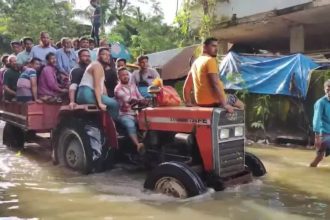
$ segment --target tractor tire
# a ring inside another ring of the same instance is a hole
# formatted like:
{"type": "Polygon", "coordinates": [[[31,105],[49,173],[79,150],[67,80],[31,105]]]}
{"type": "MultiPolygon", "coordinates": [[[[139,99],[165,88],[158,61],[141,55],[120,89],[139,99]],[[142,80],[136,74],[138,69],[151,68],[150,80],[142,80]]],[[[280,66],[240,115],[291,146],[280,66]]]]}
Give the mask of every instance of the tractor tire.
{"type": "Polygon", "coordinates": [[[63,165],[72,170],[77,171],[83,174],[88,174],[93,171],[92,149],[90,145],[89,137],[84,128],[85,124],[82,120],[76,119],[69,119],[63,123],[59,125],[54,135],[56,140],[54,146],[54,153],[58,164],[63,165]]]}
{"type": "Polygon", "coordinates": [[[179,162],[166,162],[160,164],[155,168],[151,172],[147,177],[144,184],[144,188],[160,193],[182,199],[199,195],[205,193],[207,189],[202,181],[196,172],[191,169],[190,167],[183,163],[179,162]]]}
{"type": "Polygon", "coordinates": [[[3,144],[7,146],[9,148],[16,150],[20,150],[24,148],[25,138],[25,132],[20,128],[11,124],[7,123],[6,123],[3,130],[3,144]]]}
{"type": "Polygon", "coordinates": [[[248,170],[251,171],[252,175],[255,177],[260,177],[265,175],[266,173],[267,172],[265,167],[261,160],[253,154],[248,152],[245,152],[245,164],[248,170]]]}

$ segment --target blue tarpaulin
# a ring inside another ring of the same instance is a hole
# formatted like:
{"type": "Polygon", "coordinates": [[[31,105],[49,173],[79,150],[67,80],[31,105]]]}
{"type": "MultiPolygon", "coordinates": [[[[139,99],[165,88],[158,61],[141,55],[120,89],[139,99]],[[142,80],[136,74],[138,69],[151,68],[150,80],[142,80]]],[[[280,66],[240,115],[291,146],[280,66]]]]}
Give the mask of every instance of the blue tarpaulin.
{"type": "Polygon", "coordinates": [[[220,67],[220,78],[224,83],[226,89],[241,90],[247,90],[251,93],[268,94],[275,94],[286,95],[305,98],[307,94],[309,74],[315,68],[320,67],[313,60],[301,54],[297,54],[288,56],[272,57],[249,56],[241,55],[231,52],[222,60],[220,67]]]}

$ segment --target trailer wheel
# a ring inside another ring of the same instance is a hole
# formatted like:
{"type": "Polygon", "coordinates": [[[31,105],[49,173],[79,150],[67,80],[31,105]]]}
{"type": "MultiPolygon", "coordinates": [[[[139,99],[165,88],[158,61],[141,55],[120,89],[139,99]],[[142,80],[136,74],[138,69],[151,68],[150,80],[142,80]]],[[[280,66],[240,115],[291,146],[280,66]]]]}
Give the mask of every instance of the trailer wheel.
{"type": "Polygon", "coordinates": [[[10,148],[14,149],[19,150],[24,148],[25,138],[25,132],[20,128],[16,126],[6,123],[3,130],[3,144],[10,148]]]}
{"type": "Polygon", "coordinates": [[[260,177],[265,175],[266,173],[267,172],[265,167],[261,160],[256,156],[254,154],[247,152],[245,154],[245,164],[246,166],[251,172],[254,177],[260,177]]]}
{"type": "Polygon", "coordinates": [[[206,192],[206,188],[204,184],[196,172],[191,169],[190,167],[183,163],[179,162],[166,162],[159,165],[151,171],[151,172],[147,177],[144,184],[144,188],[155,191],[159,193],[165,194],[171,196],[182,199],[195,196],[202,194],[206,192]]]}
{"type": "Polygon", "coordinates": [[[59,164],[64,165],[69,168],[73,170],[78,171],[84,174],[89,174],[92,170],[92,149],[90,145],[89,138],[84,128],[84,123],[78,120],[71,120],[60,126],[58,131],[55,149],[55,151],[59,164]]]}

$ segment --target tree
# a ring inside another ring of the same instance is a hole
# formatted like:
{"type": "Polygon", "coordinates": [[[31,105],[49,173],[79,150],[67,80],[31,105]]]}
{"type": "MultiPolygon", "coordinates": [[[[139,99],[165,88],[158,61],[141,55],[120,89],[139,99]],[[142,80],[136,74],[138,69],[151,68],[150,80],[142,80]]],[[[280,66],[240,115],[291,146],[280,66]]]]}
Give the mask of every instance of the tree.
{"type": "Polygon", "coordinates": [[[53,0],[0,0],[0,32],[2,36],[5,36],[10,39],[20,39],[24,36],[29,36],[37,40],[40,31],[47,31],[50,33],[51,37],[58,41],[63,36],[72,37],[81,36],[90,32],[90,28],[77,23],[74,19],[74,15],[72,5],[66,1],[57,3],[53,0]]]}
{"type": "Polygon", "coordinates": [[[181,32],[185,37],[186,40],[191,39],[198,39],[202,40],[211,35],[211,31],[214,27],[215,19],[215,14],[216,0],[184,0],[183,6],[177,15],[176,21],[180,28],[181,32]],[[196,12],[201,12],[201,21],[199,25],[199,30],[193,30],[190,25],[192,18],[191,16],[193,13],[196,14],[196,12]]]}

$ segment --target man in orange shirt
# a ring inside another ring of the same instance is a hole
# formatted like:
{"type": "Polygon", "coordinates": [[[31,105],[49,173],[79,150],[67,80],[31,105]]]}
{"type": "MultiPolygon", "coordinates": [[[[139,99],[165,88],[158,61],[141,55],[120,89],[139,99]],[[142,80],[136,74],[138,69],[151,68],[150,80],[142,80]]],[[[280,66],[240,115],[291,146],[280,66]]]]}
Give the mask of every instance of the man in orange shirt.
{"type": "Polygon", "coordinates": [[[184,99],[187,106],[192,106],[191,95],[192,89],[194,92],[194,97],[197,105],[204,107],[221,107],[225,108],[228,112],[232,113],[235,107],[240,109],[244,109],[244,104],[234,95],[226,95],[224,89],[223,83],[220,81],[218,73],[219,71],[218,64],[216,58],[218,51],[218,43],[217,39],[213,38],[209,38],[204,41],[203,46],[203,54],[195,60],[188,75],[184,85],[183,91],[184,95],[184,99]]]}

